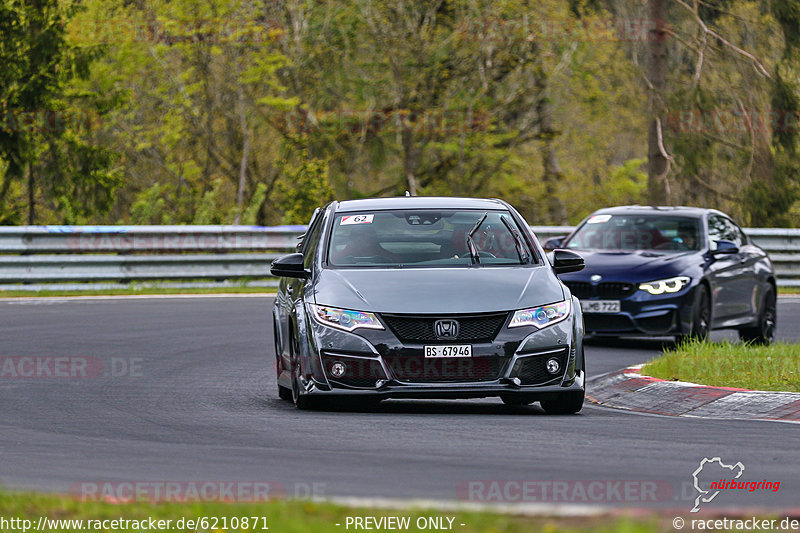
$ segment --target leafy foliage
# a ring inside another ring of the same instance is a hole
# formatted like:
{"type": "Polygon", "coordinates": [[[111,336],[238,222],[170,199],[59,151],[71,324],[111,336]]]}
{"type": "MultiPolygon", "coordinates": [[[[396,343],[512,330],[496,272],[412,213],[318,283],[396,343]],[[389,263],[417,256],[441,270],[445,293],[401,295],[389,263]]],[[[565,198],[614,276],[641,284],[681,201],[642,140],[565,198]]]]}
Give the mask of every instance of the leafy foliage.
{"type": "MultiPolygon", "coordinates": [[[[409,0],[399,3],[364,0],[211,0],[201,3],[189,0],[0,0],[0,106],[0,223],[148,223],[259,224],[304,223],[315,207],[329,200],[405,193],[504,197],[513,202],[533,224],[574,223],[593,210],[607,205],[645,202],[648,123],[647,48],[653,38],[647,3],[624,0],[409,0]],[[60,127],[30,127],[35,121],[60,127]]],[[[657,96],[664,112],[663,146],[670,159],[668,202],[722,208],[751,225],[798,225],[798,115],[797,59],[800,29],[800,1],[664,0],[668,20],[666,89],[657,96]]]]}

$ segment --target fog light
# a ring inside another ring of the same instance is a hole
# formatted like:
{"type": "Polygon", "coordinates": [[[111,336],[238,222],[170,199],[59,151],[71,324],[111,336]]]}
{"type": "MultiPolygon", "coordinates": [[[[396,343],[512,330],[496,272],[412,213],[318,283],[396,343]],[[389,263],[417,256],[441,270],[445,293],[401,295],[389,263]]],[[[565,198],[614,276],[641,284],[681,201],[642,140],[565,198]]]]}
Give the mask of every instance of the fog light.
{"type": "Polygon", "coordinates": [[[554,358],[550,358],[546,363],[546,368],[548,372],[552,374],[556,374],[559,370],[560,369],[560,365],[558,360],[554,358]]]}
{"type": "Polygon", "coordinates": [[[337,361],[331,367],[331,375],[334,377],[339,378],[343,376],[346,372],[346,368],[345,364],[337,361]]]}

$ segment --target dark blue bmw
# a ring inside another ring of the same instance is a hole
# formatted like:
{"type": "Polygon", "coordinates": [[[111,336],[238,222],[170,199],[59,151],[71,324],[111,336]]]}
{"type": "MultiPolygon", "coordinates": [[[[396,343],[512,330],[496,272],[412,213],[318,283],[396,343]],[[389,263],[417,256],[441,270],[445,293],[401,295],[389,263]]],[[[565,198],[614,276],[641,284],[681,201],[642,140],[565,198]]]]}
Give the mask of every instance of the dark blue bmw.
{"type": "Polygon", "coordinates": [[[562,280],[581,302],[586,332],[601,335],[643,335],[706,338],[711,329],[737,329],[743,341],[768,344],[773,340],[776,322],[776,283],[774,269],[765,251],[752,243],[742,230],[730,217],[716,210],[686,207],[623,206],[598,210],[583,221],[570,236],[548,240],[545,249],[562,248],[580,252],[587,266],[582,271],[561,275],[562,280]]]}

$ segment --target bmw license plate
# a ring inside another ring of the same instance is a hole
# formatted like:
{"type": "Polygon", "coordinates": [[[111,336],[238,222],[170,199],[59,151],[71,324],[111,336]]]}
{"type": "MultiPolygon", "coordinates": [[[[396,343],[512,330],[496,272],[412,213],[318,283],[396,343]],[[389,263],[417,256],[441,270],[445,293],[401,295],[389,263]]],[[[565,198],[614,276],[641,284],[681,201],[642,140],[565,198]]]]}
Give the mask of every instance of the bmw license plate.
{"type": "Polygon", "coordinates": [[[441,346],[424,346],[424,352],[425,358],[440,358],[463,357],[472,357],[472,345],[443,345],[441,346]]]}
{"type": "Polygon", "coordinates": [[[581,308],[584,313],[619,313],[621,309],[620,302],[619,300],[581,300],[581,308]]]}

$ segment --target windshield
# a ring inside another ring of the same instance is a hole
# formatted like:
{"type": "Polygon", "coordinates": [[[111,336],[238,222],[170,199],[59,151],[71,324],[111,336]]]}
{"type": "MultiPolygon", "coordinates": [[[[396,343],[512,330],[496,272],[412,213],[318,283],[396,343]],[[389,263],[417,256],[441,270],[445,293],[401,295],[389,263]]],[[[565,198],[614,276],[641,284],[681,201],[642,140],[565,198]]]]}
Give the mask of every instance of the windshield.
{"type": "Polygon", "coordinates": [[[533,262],[530,248],[521,236],[522,232],[508,211],[464,210],[435,211],[429,210],[397,210],[338,214],[334,220],[328,255],[329,265],[350,267],[425,266],[518,265],[533,262]]]}
{"type": "Polygon", "coordinates": [[[590,217],[586,222],[565,244],[564,248],[583,250],[638,250],[679,251],[700,250],[699,220],[694,218],[660,215],[620,215],[598,214],[590,217]]]}

